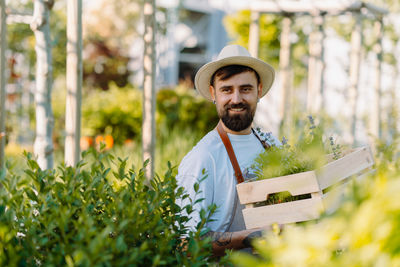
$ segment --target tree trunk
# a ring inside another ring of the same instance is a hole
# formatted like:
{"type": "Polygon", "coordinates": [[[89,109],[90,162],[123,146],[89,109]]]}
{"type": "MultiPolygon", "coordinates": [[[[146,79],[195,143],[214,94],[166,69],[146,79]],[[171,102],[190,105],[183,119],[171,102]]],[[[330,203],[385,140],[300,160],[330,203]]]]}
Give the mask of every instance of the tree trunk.
{"type": "Polygon", "coordinates": [[[6,40],[6,21],[5,4],[5,0],[0,0],[0,39],[1,37],[0,43],[1,47],[0,48],[0,172],[3,169],[5,160],[5,142],[6,138],[5,129],[5,111],[6,113],[5,106],[6,93],[5,82],[5,64],[6,58],[5,60],[6,40]]]}
{"type": "Polygon", "coordinates": [[[145,27],[144,36],[144,60],[143,64],[144,68],[143,93],[143,118],[142,135],[143,157],[143,161],[149,159],[150,161],[146,168],[146,175],[147,179],[151,179],[154,175],[155,149],[155,104],[156,99],[155,88],[155,61],[156,57],[155,44],[155,33],[156,29],[155,16],[155,0],[145,0],[144,5],[144,23],[145,27]]]}
{"type": "Polygon", "coordinates": [[[49,14],[52,7],[53,1],[49,0],[35,0],[34,7],[33,20],[31,24],[31,28],[34,33],[36,41],[35,48],[37,58],[36,69],[36,89],[35,93],[36,115],[36,136],[34,144],[34,153],[37,158],[39,166],[43,169],[49,169],[53,168],[53,152],[52,131],[54,122],[51,104],[52,76],[52,58],[49,20],[50,16],[49,14]]]}
{"type": "Polygon", "coordinates": [[[68,14],[67,19],[67,65],[66,81],[67,85],[66,110],[66,120],[65,125],[66,129],[65,150],[65,164],[71,166],[75,166],[78,162],[80,158],[80,141],[81,119],[81,106],[82,84],[82,0],[68,0],[67,11],[68,14]]]}
{"type": "Polygon", "coordinates": [[[291,25],[292,21],[291,17],[285,16],[282,21],[282,30],[280,43],[281,45],[279,61],[280,65],[280,78],[282,97],[281,113],[282,123],[282,134],[284,134],[290,138],[291,127],[292,123],[292,111],[291,74],[290,62],[291,56],[291,50],[290,37],[291,25]]]}
{"type": "Polygon", "coordinates": [[[351,38],[351,44],[350,67],[350,77],[349,100],[351,111],[350,117],[351,137],[350,143],[355,144],[356,133],[357,113],[358,89],[360,70],[361,53],[362,39],[362,27],[361,14],[355,14],[356,19],[356,23],[353,30],[351,38]]]}

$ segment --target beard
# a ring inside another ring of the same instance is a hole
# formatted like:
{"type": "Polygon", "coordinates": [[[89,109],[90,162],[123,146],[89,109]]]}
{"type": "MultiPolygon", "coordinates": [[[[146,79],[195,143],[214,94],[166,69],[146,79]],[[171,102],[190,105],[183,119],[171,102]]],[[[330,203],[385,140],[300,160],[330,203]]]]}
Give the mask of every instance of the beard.
{"type": "Polygon", "coordinates": [[[225,126],[230,130],[238,132],[247,129],[251,124],[253,120],[255,112],[255,110],[251,110],[250,105],[244,103],[240,103],[238,104],[233,104],[229,105],[229,104],[225,105],[223,109],[218,112],[218,114],[225,126]],[[245,112],[242,114],[238,114],[230,115],[228,111],[232,108],[243,108],[245,112]]]}

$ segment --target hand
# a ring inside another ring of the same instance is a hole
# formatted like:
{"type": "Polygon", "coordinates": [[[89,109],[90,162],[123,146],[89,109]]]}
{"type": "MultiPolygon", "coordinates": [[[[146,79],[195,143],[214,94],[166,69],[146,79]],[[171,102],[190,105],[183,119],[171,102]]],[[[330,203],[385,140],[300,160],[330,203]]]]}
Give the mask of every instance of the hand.
{"type": "Polygon", "coordinates": [[[263,230],[260,228],[258,229],[256,229],[245,237],[242,242],[245,248],[246,247],[252,247],[252,243],[254,239],[259,238],[261,238],[263,234],[263,230]]]}

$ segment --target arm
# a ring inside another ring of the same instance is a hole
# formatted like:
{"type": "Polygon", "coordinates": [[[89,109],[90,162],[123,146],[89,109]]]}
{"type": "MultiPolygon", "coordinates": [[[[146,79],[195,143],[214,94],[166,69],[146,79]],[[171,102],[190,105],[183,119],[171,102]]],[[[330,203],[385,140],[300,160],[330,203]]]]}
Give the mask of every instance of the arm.
{"type": "Polygon", "coordinates": [[[214,232],[210,231],[202,237],[210,237],[212,241],[212,251],[215,256],[223,256],[226,249],[239,249],[251,247],[251,243],[252,239],[257,238],[262,236],[262,229],[254,229],[250,230],[246,230],[234,232],[214,232]]]}

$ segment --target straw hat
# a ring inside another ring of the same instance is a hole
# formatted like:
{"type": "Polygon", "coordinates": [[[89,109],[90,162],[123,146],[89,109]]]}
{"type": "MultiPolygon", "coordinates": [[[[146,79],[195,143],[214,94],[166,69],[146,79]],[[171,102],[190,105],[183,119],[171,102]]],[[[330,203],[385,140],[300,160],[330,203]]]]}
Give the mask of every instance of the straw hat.
{"type": "Polygon", "coordinates": [[[250,54],[245,48],[239,45],[228,45],[223,48],[219,54],[216,60],[206,64],[201,67],[196,74],[195,79],[195,86],[202,96],[206,98],[207,100],[212,101],[212,99],[209,91],[210,81],[212,76],[219,68],[230,65],[240,65],[247,66],[255,70],[258,74],[260,78],[260,82],[262,83],[262,96],[264,96],[269,90],[274,80],[275,73],[273,68],[268,64],[263,61],[253,57],[250,54]]]}

